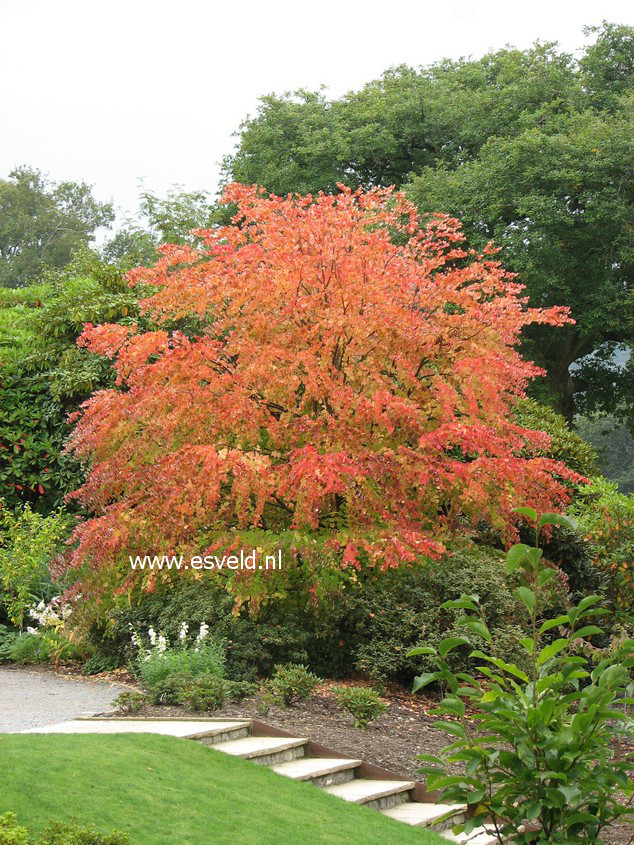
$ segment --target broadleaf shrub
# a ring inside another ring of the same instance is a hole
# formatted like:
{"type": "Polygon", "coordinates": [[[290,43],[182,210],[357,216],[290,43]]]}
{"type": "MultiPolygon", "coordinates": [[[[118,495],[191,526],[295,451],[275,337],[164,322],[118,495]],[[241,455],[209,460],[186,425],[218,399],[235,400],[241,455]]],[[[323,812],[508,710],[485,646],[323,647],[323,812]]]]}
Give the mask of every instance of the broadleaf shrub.
{"type": "Polygon", "coordinates": [[[587,639],[602,633],[594,621],[606,611],[600,607],[601,596],[587,596],[554,619],[541,616],[541,593],[556,574],[543,560],[538,536],[543,525],[566,524],[568,518],[548,512],[539,517],[531,507],[520,510],[533,525],[536,545],[516,544],[507,552],[506,571],[522,573],[522,582],[515,592],[524,609],[531,633],[520,642],[529,659],[525,669],[498,656],[476,595],[466,593],[444,605],[447,610],[460,610],[464,637],[444,639],[437,647],[422,646],[409,651],[412,658],[423,655],[434,662],[434,669],[416,678],[413,688],[415,692],[433,682],[443,684],[447,694],[434,713],[445,718],[434,724],[451,736],[451,742],[440,755],[422,755],[428,790],[440,789],[441,802],[467,804],[473,813],[465,823],[453,829],[467,834],[488,819],[499,842],[534,843],[602,843],[601,833],[613,820],[634,820],[627,798],[634,793],[629,771],[634,763],[634,754],[627,748],[632,729],[634,640],[624,640],[617,652],[592,667],[581,652],[587,639]],[[479,660],[478,675],[453,672],[446,659],[453,649],[469,643],[473,632],[487,644],[472,653],[479,660]],[[457,763],[464,767],[463,773],[454,773],[457,763]]]}
{"type": "Polygon", "coordinates": [[[257,693],[258,689],[258,684],[246,681],[239,681],[225,680],[224,682],[225,696],[228,701],[239,702],[257,693]]]}
{"type": "MultiPolygon", "coordinates": [[[[252,681],[259,677],[270,675],[275,665],[280,662],[307,663],[309,658],[308,650],[314,640],[317,612],[306,606],[294,603],[291,599],[272,601],[263,608],[256,618],[243,611],[236,616],[233,612],[233,601],[221,582],[213,578],[198,582],[183,578],[175,578],[150,594],[144,595],[133,608],[125,607],[115,612],[108,627],[94,629],[92,640],[100,642],[100,648],[122,664],[137,657],[137,648],[130,642],[129,627],[140,632],[150,628],[163,632],[168,642],[177,641],[184,620],[193,631],[203,624],[208,625],[210,637],[226,644],[225,674],[229,679],[252,681]]],[[[295,595],[302,593],[300,584],[295,595]]]]}
{"type": "Polygon", "coordinates": [[[147,696],[143,693],[129,690],[122,693],[114,699],[113,703],[117,709],[121,710],[127,715],[132,715],[138,713],[147,702],[147,696]]]}
{"type": "Polygon", "coordinates": [[[120,832],[113,832],[109,834],[103,834],[89,827],[85,827],[73,822],[51,822],[37,841],[36,845],[129,845],[129,838],[127,834],[120,832]]]}
{"type": "Polygon", "coordinates": [[[265,684],[266,689],[276,699],[282,702],[285,707],[301,700],[308,700],[321,681],[314,673],[310,672],[306,666],[299,664],[276,665],[273,675],[265,684]]]}
{"type": "Polygon", "coordinates": [[[0,845],[28,845],[28,830],[18,824],[17,816],[13,813],[5,813],[0,816],[0,845]]]}
{"type": "Polygon", "coordinates": [[[597,574],[601,577],[607,597],[615,608],[628,613],[634,608],[634,495],[620,494],[617,485],[602,478],[594,478],[591,484],[580,488],[570,512],[578,522],[580,530],[584,532],[593,549],[593,561],[597,574]]]}
{"type": "Polygon", "coordinates": [[[49,573],[49,565],[53,557],[60,552],[63,540],[68,536],[74,520],[66,514],[54,513],[44,516],[33,511],[28,504],[13,513],[0,503],[0,609],[15,626],[22,628],[29,608],[43,599],[48,600],[53,596],[54,590],[49,573]]]}
{"type": "Polygon", "coordinates": [[[359,686],[334,687],[333,691],[340,707],[352,716],[355,727],[365,730],[369,724],[388,710],[390,706],[381,699],[378,692],[372,688],[359,686]]]}
{"type": "Polygon", "coordinates": [[[191,680],[184,691],[183,700],[192,711],[199,711],[212,712],[222,707],[225,701],[226,687],[223,679],[214,675],[204,675],[191,680]]]}
{"type": "Polygon", "coordinates": [[[148,694],[149,701],[155,705],[177,705],[183,702],[187,689],[194,679],[192,675],[184,673],[175,672],[156,681],[151,687],[148,694]]]}
{"type": "Polygon", "coordinates": [[[129,839],[126,833],[116,832],[104,835],[89,827],[85,827],[73,822],[50,822],[47,827],[38,838],[30,837],[27,829],[18,824],[17,816],[13,813],[4,813],[0,818],[0,845],[129,845],[129,839]]]}

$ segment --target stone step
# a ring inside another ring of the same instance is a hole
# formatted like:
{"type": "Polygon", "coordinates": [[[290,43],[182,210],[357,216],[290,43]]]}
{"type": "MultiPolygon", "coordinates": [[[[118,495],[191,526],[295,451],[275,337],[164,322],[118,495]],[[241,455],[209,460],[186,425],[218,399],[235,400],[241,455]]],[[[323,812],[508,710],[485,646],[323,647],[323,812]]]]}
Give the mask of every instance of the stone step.
{"type": "Polygon", "coordinates": [[[409,800],[408,792],[415,787],[415,783],[411,781],[384,780],[356,778],[345,783],[327,787],[323,791],[351,802],[381,809],[409,800]]]}
{"type": "Polygon", "coordinates": [[[448,813],[454,814],[441,824],[449,826],[461,823],[464,806],[459,804],[437,804],[424,802],[410,801],[380,811],[386,816],[413,826],[431,826],[448,813]]]}
{"type": "Polygon", "coordinates": [[[323,787],[352,780],[354,776],[354,769],[361,765],[362,761],[353,759],[304,757],[273,766],[272,769],[277,773],[297,780],[313,782],[316,786],[323,787]]]}
{"type": "Polygon", "coordinates": [[[233,724],[229,723],[225,726],[217,726],[212,728],[193,737],[195,739],[202,744],[207,745],[215,745],[226,742],[249,737],[251,728],[250,722],[238,723],[233,724]]]}
{"type": "Polygon", "coordinates": [[[67,733],[77,734],[154,733],[181,738],[194,739],[217,736],[243,730],[248,732],[251,722],[240,720],[175,720],[91,719],[78,719],[60,723],[28,729],[21,733],[67,733]]]}
{"type": "Polygon", "coordinates": [[[439,835],[449,841],[463,845],[499,845],[499,841],[496,835],[485,827],[477,827],[469,834],[463,833],[455,835],[450,830],[446,831],[440,831],[439,835]]]}
{"type": "Polygon", "coordinates": [[[304,756],[305,746],[308,740],[304,738],[261,736],[250,736],[242,738],[214,744],[216,750],[245,759],[249,759],[266,766],[278,765],[304,756]]]}

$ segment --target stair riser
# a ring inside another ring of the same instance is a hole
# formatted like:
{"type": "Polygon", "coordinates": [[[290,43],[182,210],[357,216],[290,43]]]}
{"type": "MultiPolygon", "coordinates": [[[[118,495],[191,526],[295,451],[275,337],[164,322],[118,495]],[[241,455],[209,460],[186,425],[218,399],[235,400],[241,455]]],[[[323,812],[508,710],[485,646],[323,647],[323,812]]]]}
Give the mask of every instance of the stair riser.
{"type": "Polygon", "coordinates": [[[199,737],[197,739],[201,744],[208,745],[214,745],[223,742],[244,738],[250,735],[247,727],[241,728],[221,733],[216,735],[199,737]]]}
{"type": "Polygon", "coordinates": [[[393,807],[410,800],[410,795],[409,791],[404,791],[406,792],[397,793],[379,798],[374,800],[363,802],[363,806],[379,810],[393,807]]]}
{"type": "Polygon", "coordinates": [[[463,813],[459,813],[442,822],[436,823],[432,823],[426,826],[435,831],[442,831],[449,830],[453,827],[466,821],[466,815],[463,813]]]}
{"type": "Polygon", "coordinates": [[[354,769],[349,769],[331,773],[326,775],[318,776],[310,779],[309,782],[319,788],[323,788],[347,782],[354,778],[354,769]]]}
{"type": "Polygon", "coordinates": [[[298,746],[269,754],[252,757],[247,758],[260,765],[265,766],[273,766],[303,757],[305,754],[305,746],[298,746]]]}

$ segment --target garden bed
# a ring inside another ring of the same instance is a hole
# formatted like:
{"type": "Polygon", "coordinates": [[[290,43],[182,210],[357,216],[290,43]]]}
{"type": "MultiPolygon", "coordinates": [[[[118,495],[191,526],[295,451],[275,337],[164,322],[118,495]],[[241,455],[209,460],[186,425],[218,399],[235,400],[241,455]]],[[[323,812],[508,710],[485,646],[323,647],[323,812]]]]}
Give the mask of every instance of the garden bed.
{"type": "MultiPolygon", "coordinates": [[[[418,767],[416,754],[433,752],[446,745],[446,737],[434,727],[434,718],[427,714],[434,704],[432,700],[409,694],[394,686],[385,697],[390,703],[389,710],[363,730],[354,727],[351,718],[340,709],[330,688],[334,684],[324,683],[309,701],[302,701],[286,708],[272,707],[266,715],[258,709],[255,699],[247,699],[240,703],[227,703],[212,715],[261,719],[268,724],[310,739],[355,757],[359,757],[408,777],[414,776],[418,767]]],[[[139,715],[169,717],[197,716],[183,706],[148,706],[144,707],[139,715]]]]}
{"type": "MultiPolygon", "coordinates": [[[[350,717],[338,707],[332,688],[342,682],[324,682],[309,701],[302,701],[285,708],[273,707],[265,714],[259,710],[255,699],[246,699],[240,703],[227,703],[212,715],[260,719],[270,725],[300,736],[304,736],[316,742],[411,778],[419,779],[417,755],[423,753],[436,753],[447,744],[448,738],[433,725],[439,717],[429,715],[436,703],[432,698],[422,695],[414,695],[395,685],[389,688],[384,697],[390,704],[389,710],[369,725],[365,731],[355,728],[350,717]]],[[[620,823],[606,830],[603,837],[606,845],[632,845],[632,826],[620,823]]],[[[199,716],[183,706],[154,706],[146,705],[139,715],[167,717],[199,716]]]]}

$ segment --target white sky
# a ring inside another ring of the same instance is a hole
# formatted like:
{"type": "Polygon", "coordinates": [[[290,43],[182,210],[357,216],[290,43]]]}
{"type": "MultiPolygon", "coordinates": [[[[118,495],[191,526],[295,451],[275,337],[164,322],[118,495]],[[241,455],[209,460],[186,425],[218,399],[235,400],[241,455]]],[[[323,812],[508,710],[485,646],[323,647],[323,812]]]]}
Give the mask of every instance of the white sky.
{"type": "Polygon", "coordinates": [[[333,96],[358,87],[395,64],[423,65],[444,57],[476,56],[508,44],[527,48],[535,39],[556,40],[571,51],[583,44],[582,25],[600,23],[603,18],[619,23],[634,24],[634,4],[627,0],[536,0],[532,2],[389,0],[379,2],[352,0],[276,0],[221,2],[195,0],[0,0],[0,179],[18,164],[27,163],[43,170],[54,179],[82,179],[94,185],[94,194],[128,212],[136,212],[139,179],[161,195],[174,183],[193,189],[216,190],[219,160],[234,146],[232,135],[244,116],[255,111],[259,95],[326,84],[333,96]]]}

